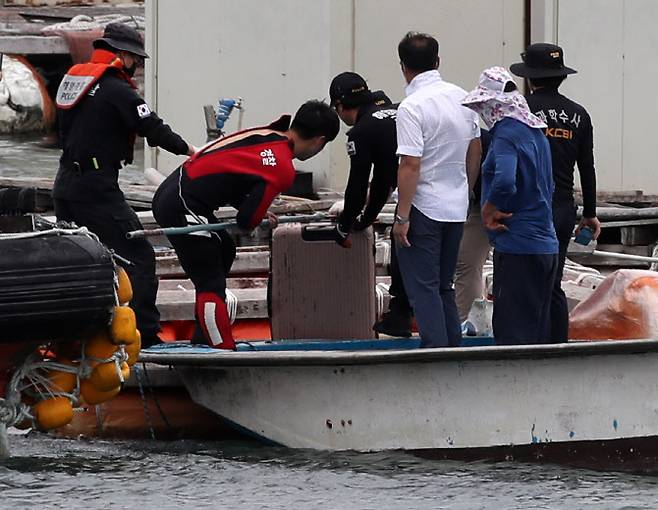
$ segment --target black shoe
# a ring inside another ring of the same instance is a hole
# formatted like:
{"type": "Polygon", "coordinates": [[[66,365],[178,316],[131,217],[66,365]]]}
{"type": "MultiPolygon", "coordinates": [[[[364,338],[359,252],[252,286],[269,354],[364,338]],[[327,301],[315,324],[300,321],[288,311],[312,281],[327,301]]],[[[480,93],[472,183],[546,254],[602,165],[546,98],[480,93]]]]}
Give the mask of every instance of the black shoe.
{"type": "Polygon", "coordinates": [[[146,336],[141,338],[141,347],[142,349],[154,346],[155,345],[159,345],[164,343],[157,334],[146,336]]]}
{"type": "Polygon", "coordinates": [[[378,333],[396,337],[411,337],[412,333],[411,328],[412,322],[410,313],[405,313],[395,309],[390,309],[389,311],[384,313],[381,320],[376,322],[373,326],[373,330],[378,333]]]}

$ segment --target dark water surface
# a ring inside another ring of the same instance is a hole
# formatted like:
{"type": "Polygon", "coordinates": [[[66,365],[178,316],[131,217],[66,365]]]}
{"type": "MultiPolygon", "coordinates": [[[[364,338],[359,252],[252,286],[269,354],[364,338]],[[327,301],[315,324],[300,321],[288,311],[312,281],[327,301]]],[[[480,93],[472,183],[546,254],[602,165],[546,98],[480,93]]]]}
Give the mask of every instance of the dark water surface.
{"type": "Polygon", "coordinates": [[[40,434],[10,437],[14,457],[0,461],[0,509],[44,508],[129,509],[221,508],[226,509],[470,509],[658,509],[658,478],[570,469],[555,466],[514,463],[467,463],[424,460],[399,452],[365,454],[320,452],[269,447],[247,442],[167,442],[83,441],[56,439],[40,434]]]}

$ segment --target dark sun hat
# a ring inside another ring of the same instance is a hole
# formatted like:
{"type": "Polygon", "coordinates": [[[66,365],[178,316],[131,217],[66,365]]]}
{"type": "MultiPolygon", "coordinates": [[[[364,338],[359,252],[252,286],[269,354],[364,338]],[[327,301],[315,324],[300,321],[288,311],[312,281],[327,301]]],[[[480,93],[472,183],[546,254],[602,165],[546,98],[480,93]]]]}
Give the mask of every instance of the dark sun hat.
{"type": "Polygon", "coordinates": [[[529,46],[525,52],[521,54],[523,62],[512,64],[509,70],[516,76],[527,78],[539,78],[560,77],[576,73],[577,71],[564,65],[563,49],[557,45],[546,43],[537,43],[529,46]]]}
{"type": "Polygon", "coordinates": [[[126,51],[145,58],[149,58],[148,54],[145,52],[143,40],[139,32],[134,28],[121,23],[113,23],[107,25],[102,38],[96,39],[93,43],[93,48],[99,48],[104,44],[116,50],[126,51]]]}

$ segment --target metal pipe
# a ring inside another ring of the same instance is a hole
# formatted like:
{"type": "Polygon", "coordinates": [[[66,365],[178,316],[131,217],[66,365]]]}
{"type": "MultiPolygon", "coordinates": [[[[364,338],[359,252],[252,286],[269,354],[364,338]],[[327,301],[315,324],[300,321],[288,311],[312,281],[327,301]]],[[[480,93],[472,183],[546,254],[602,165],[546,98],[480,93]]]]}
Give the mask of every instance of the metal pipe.
{"type": "MultiPolygon", "coordinates": [[[[209,232],[223,230],[237,226],[237,221],[229,221],[229,222],[193,225],[182,227],[173,227],[143,230],[138,230],[129,232],[125,235],[128,239],[132,239],[162,235],[179,235],[190,234],[196,232],[209,232]]],[[[284,216],[279,218],[279,223],[306,223],[327,220],[327,215],[322,213],[317,213],[312,215],[284,216]]],[[[259,226],[267,226],[270,222],[264,219],[259,226]]]]}
{"type": "MultiPolygon", "coordinates": [[[[651,263],[658,262],[658,257],[653,257],[643,256],[630,254],[610,252],[595,250],[591,252],[591,255],[602,257],[607,257],[638,261],[648,262],[651,263]]],[[[584,251],[583,254],[587,254],[584,251]]]]}

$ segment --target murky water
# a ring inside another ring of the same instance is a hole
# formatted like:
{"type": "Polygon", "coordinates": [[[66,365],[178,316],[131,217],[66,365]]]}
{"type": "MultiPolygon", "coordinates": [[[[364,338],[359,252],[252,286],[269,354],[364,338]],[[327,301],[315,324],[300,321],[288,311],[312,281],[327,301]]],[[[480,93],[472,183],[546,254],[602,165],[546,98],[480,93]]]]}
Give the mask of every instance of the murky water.
{"type": "Polygon", "coordinates": [[[513,463],[466,463],[429,461],[398,452],[365,454],[319,452],[268,447],[246,442],[119,442],[62,440],[37,434],[27,437],[12,437],[14,457],[0,462],[0,508],[171,509],[177,508],[278,509],[483,509],[658,509],[658,478],[567,469],[554,466],[513,463]]]}
{"type": "MultiPolygon", "coordinates": [[[[0,177],[30,177],[53,178],[57,174],[58,162],[61,152],[54,144],[54,138],[35,134],[36,135],[0,135],[0,177]]],[[[131,182],[144,182],[142,173],[144,152],[141,145],[137,143],[135,157],[135,163],[121,170],[121,177],[131,182]]]]}
{"type": "MultiPolygon", "coordinates": [[[[180,441],[170,442],[72,441],[34,433],[28,436],[9,436],[13,457],[0,461],[0,509],[134,509],[147,510],[220,508],[235,509],[374,509],[378,510],[429,509],[609,509],[622,510],[658,508],[658,478],[614,473],[602,473],[544,465],[513,463],[470,463],[429,461],[399,452],[365,454],[319,452],[268,447],[254,443],[229,441],[206,443],[180,441]]],[[[0,177],[54,177],[60,152],[38,136],[22,137],[0,137],[0,177]]],[[[122,177],[140,183],[143,152],[138,151],[136,165],[123,171],[122,177]]]]}

